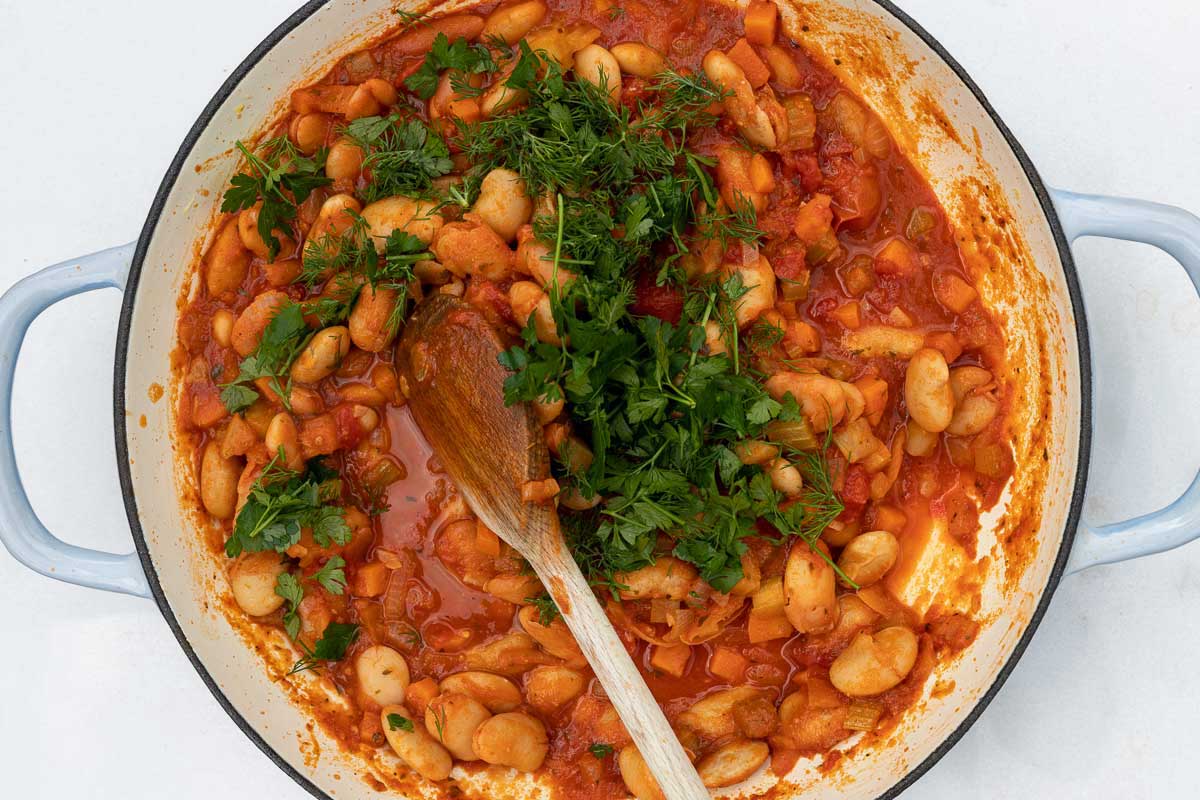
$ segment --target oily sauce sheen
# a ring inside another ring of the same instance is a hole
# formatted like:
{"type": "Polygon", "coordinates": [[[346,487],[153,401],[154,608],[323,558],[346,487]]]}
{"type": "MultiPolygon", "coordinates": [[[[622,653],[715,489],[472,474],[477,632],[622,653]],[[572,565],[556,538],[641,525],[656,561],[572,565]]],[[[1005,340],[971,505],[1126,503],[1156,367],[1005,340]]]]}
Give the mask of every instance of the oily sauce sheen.
{"type": "MultiPolygon", "coordinates": [[[[797,399],[810,421],[826,411],[835,417],[824,459],[843,510],[812,548],[761,521],[742,561],[748,583],[722,594],[695,579],[679,597],[601,593],[623,639],[706,780],[716,787],[746,776],[720,773],[709,757],[737,750],[753,772],[762,764],[782,776],[802,757],[835,764],[845,743],[887,732],[923,693],[934,666],[970,645],[978,625],[967,615],[936,606],[922,614],[899,601],[932,528],[941,526],[969,559],[975,560],[980,511],[994,505],[1012,472],[1004,337],[967,275],[947,219],[933,192],[868,109],[781,30],[770,3],[753,2],[748,13],[711,2],[553,1],[479,6],[468,13],[487,20],[516,7],[536,17],[533,31],[553,25],[597,28],[596,46],[643,43],[683,75],[711,73],[710,52],[728,53],[749,81],[759,65],[770,74],[753,89],[784,107],[802,97],[811,101],[811,144],[747,149],[743,166],[759,151],[770,175],[751,175],[761,239],[756,249],[734,240],[705,269],[727,271],[765,257],[779,283],[770,308],[759,313],[784,333],[753,356],[762,375],[817,376],[834,386],[841,413],[797,399]],[[794,575],[826,575],[830,568],[816,548],[841,565],[855,538],[876,532],[899,547],[884,568],[856,591],[840,582],[831,623],[796,629],[794,575]],[[922,431],[912,399],[913,364],[924,359],[959,376],[950,433],[922,431]],[[890,661],[867,671],[850,657],[873,637],[890,642],[900,675],[884,680],[890,661]],[[711,711],[696,702],[750,687],[738,702],[711,711]],[[702,629],[715,613],[712,630],[681,644],[671,629],[702,629]]],[[[548,778],[560,798],[655,797],[653,784],[640,779],[628,736],[559,620],[536,631],[518,615],[544,592],[515,553],[474,521],[405,407],[391,344],[372,352],[351,344],[322,379],[301,385],[286,407],[267,379],[245,382],[258,399],[232,414],[222,392],[245,365],[235,341],[248,308],[265,292],[281,293],[280,303],[303,303],[330,296],[325,281],[298,282],[325,201],[339,194],[363,196],[372,176],[333,168],[342,126],[364,108],[382,117],[394,108],[428,121],[431,106],[404,87],[424,61],[436,30],[466,31],[479,42],[481,25],[460,15],[445,27],[437,17],[410,25],[343,59],[315,88],[294,94],[292,111],[269,133],[330,147],[329,183],[315,188],[283,225],[278,255],[255,252],[253,222],[239,230],[239,213],[224,214],[179,322],[178,425],[190,449],[205,509],[213,518],[208,541],[230,572],[235,598],[257,626],[284,629],[290,608],[274,590],[280,572],[294,574],[304,591],[296,610],[299,649],[313,649],[331,622],[358,625],[356,637],[338,659],[318,663],[320,679],[331,681],[350,705],[350,713],[317,715],[344,747],[372,756],[393,749],[418,773],[446,787],[442,744],[452,748],[438,709],[460,714],[441,681],[466,670],[500,676],[521,693],[509,704],[484,685],[471,700],[499,731],[508,722],[546,756],[527,765],[548,778]],[[307,524],[297,542],[276,553],[224,554],[236,515],[219,513],[235,494],[239,515],[280,442],[338,473],[335,504],[346,508],[347,540],[322,544],[307,524]],[[407,680],[388,668],[377,681],[399,693],[383,704],[371,696],[360,657],[381,645],[404,658],[407,680]],[[335,556],[343,561],[344,590],[334,591],[319,578],[335,556]],[[392,94],[351,93],[371,81],[393,88],[392,94]],[[240,278],[233,291],[212,277],[219,269],[240,278]],[[384,730],[401,716],[416,732],[403,729],[384,730]]],[[[531,279],[517,266],[508,275],[459,275],[430,267],[418,293],[455,291],[485,311],[491,321],[515,335],[531,312],[513,301],[513,285],[531,279]]],[[[718,188],[745,178],[727,159],[748,135],[726,101],[716,125],[698,129],[688,146],[715,167],[718,188]]],[[[677,322],[684,310],[680,294],[641,275],[631,312],[677,322]]],[[[493,763],[524,768],[490,746],[481,725],[473,725],[476,761],[454,754],[453,763],[470,771],[493,763]]],[[[621,103],[633,109],[652,96],[652,79],[623,75],[621,103]]],[[[481,101],[468,99],[454,111],[470,122],[481,101]]],[[[466,167],[449,136],[453,175],[466,167]]],[[[450,225],[464,212],[452,204],[439,212],[450,225]]],[[[659,584],[695,572],[683,563],[659,584]]],[[[309,330],[327,329],[309,313],[309,330]]],[[[789,118],[793,135],[804,113],[789,118]]]]}

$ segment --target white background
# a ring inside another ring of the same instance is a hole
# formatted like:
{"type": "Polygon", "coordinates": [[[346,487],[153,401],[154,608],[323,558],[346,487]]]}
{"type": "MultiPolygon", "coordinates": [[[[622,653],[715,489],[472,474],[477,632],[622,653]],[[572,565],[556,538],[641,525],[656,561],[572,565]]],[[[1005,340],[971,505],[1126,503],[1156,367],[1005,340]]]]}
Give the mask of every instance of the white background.
{"type": "MultiPolygon", "coordinates": [[[[296,6],[297,0],[112,2],[0,1],[0,289],[46,265],[135,238],[166,166],[200,109],[238,62],[296,6]]],[[[1036,637],[1000,695],[959,745],[907,794],[906,798],[1171,798],[1200,796],[1197,666],[1200,660],[1200,544],[1135,563],[1101,568],[1064,580],[1036,637]]],[[[22,798],[297,798],[307,796],[254,748],[212,700],[151,602],[70,587],[28,572],[0,551],[0,757],[5,797],[22,798]]],[[[1200,16],[1191,0],[1096,3],[1092,0],[902,0],[901,5],[929,29],[974,76],[1053,186],[1147,197],[1200,210],[1200,98],[1197,91],[1200,16]]],[[[1100,523],[1158,507],[1182,491],[1200,464],[1200,303],[1176,264],[1146,247],[1090,240],[1077,247],[1098,367],[1095,459],[1087,515],[1100,523]]],[[[111,364],[120,297],[109,291],[64,302],[41,317],[31,330],[18,367],[14,419],[20,465],[33,502],[49,528],[75,543],[125,552],[131,544],[116,478],[111,419],[111,364]]]]}

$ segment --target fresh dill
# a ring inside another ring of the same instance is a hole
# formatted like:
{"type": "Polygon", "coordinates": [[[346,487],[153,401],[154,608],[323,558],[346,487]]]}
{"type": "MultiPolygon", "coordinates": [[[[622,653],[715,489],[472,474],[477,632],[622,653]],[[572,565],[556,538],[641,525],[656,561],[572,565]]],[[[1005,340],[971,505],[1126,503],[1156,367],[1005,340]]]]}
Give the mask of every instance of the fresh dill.
{"type": "Polygon", "coordinates": [[[311,649],[302,642],[298,642],[305,655],[295,663],[287,675],[292,675],[303,671],[319,669],[321,662],[339,661],[343,659],[347,650],[360,634],[360,626],[353,623],[329,622],[320,638],[316,641],[311,649]]]}
{"type": "Polygon", "coordinates": [[[367,203],[386,197],[397,195],[424,195],[431,189],[433,179],[449,174],[453,168],[448,147],[444,139],[426,123],[414,117],[404,118],[395,113],[385,117],[367,117],[354,120],[346,126],[345,133],[364,153],[363,169],[370,172],[371,180],[361,192],[367,203]]]}

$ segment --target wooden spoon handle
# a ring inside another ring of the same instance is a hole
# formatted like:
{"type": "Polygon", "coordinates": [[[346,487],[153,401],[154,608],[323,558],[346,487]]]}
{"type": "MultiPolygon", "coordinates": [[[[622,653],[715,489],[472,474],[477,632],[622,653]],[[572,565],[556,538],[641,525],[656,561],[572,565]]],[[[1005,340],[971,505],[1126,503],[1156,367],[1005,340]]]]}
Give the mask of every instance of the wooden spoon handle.
{"type": "Polygon", "coordinates": [[[555,601],[565,621],[663,792],[667,800],[708,800],[709,794],[666,718],[572,556],[558,536],[560,544],[557,548],[547,547],[530,562],[555,601]]]}

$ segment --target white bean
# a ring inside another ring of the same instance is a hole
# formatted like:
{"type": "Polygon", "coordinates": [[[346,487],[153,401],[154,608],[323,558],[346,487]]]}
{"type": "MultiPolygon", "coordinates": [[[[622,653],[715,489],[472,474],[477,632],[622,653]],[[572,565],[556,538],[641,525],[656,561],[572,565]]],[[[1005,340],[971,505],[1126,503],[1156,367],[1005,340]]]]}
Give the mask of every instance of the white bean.
{"type": "Polygon", "coordinates": [[[287,570],[283,559],[278,553],[267,551],[245,554],[230,566],[229,580],[232,594],[239,607],[251,616],[260,617],[272,613],[283,605],[285,599],[274,592],[278,576],[287,570]]]}
{"type": "Polygon", "coordinates": [[[385,706],[381,712],[381,722],[384,734],[393,751],[420,775],[430,781],[440,781],[448,779],[454,765],[450,753],[430,736],[420,724],[410,719],[411,712],[404,706],[385,706]],[[393,727],[392,722],[398,723],[393,727]]]}
{"type": "Polygon", "coordinates": [[[722,788],[743,782],[756,772],[766,761],[771,753],[766,742],[742,739],[728,743],[702,758],[695,767],[705,786],[709,788],[722,788]]]}
{"type": "Polygon", "coordinates": [[[907,367],[905,379],[905,401],[910,416],[923,428],[931,433],[939,433],[945,430],[951,422],[954,410],[954,399],[949,382],[949,370],[944,355],[938,350],[931,348],[922,348],[913,355],[907,367]]]}
{"type": "Polygon", "coordinates": [[[589,44],[574,54],[574,71],[577,78],[584,80],[603,90],[608,95],[610,102],[616,105],[620,100],[622,92],[621,69],[615,56],[605,48],[596,44],[589,44]]]}
{"type": "Polygon", "coordinates": [[[533,203],[526,191],[525,184],[518,173],[504,168],[497,168],[490,171],[482,180],[479,195],[472,208],[491,229],[507,242],[514,241],[521,226],[529,222],[533,211],[533,203]]]}
{"type": "Polygon", "coordinates": [[[427,732],[443,744],[456,759],[467,761],[479,760],[472,743],[472,738],[477,728],[490,718],[491,714],[484,705],[468,695],[453,693],[442,693],[433,698],[426,707],[425,722],[427,732]]]}
{"type": "Polygon", "coordinates": [[[847,648],[834,660],[829,669],[830,682],[841,692],[852,697],[861,697],[877,695],[897,686],[909,673],[915,664],[918,652],[918,638],[912,631],[902,626],[892,626],[872,634],[865,631],[858,633],[847,648]]]}
{"type": "Polygon", "coordinates": [[[376,645],[366,649],[359,654],[355,662],[355,668],[360,690],[371,700],[381,706],[402,704],[410,681],[409,669],[405,658],[397,651],[384,645],[376,645]]]}
{"type": "Polygon", "coordinates": [[[544,725],[538,720],[526,714],[515,712],[508,712],[491,717],[475,730],[473,738],[473,747],[479,758],[490,764],[512,767],[523,772],[533,772],[541,766],[548,752],[548,738],[544,725]]]}

